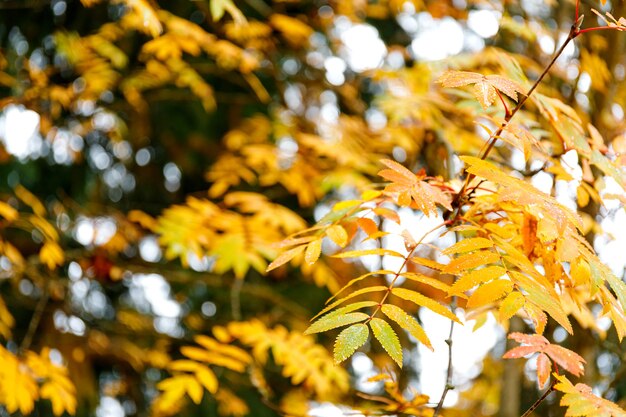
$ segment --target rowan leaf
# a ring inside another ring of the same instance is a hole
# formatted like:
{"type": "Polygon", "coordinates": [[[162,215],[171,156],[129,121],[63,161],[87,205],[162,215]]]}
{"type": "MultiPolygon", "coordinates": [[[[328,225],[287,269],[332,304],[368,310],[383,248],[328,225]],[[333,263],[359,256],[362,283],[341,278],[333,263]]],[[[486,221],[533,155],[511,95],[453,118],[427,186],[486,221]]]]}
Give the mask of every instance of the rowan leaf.
{"type": "MultiPolygon", "coordinates": [[[[334,315],[338,315],[348,313],[362,308],[369,307],[379,304],[375,301],[361,301],[363,302],[358,302],[346,305],[346,306],[337,309],[332,312],[327,314],[327,316],[334,315]]],[[[319,317],[323,313],[319,313],[310,320],[314,320],[319,317]]]]}
{"type": "Polygon", "coordinates": [[[304,334],[311,334],[318,333],[358,322],[363,321],[370,317],[366,313],[354,312],[340,315],[330,314],[325,316],[315,322],[307,328],[304,334]]]}
{"type": "Polygon", "coordinates": [[[326,235],[337,245],[342,248],[346,246],[348,242],[348,235],[345,229],[340,225],[333,225],[326,230],[326,235]]]}
{"type": "Polygon", "coordinates": [[[541,390],[544,387],[550,375],[551,367],[550,359],[544,353],[540,353],[537,358],[537,365],[536,363],[537,371],[538,385],[541,390]]]}
{"type": "Polygon", "coordinates": [[[402,357],[403,359],[402,348],[395,332],[392,328],[386,321],[379,318],[373,318],[369,323],[375,337],[381,344],[390,357],[397,363],[400,368],[402,368],[402,357]]]}
{"type": "Polygon", "coordinates": [[[626,411],[621,408],[616,404],[597,396],[592,392],[592,388],[587,385],[580,383],[573,385],[565,376],[554,373],[553,376],[559,381],[555,386],[555,390],[565,393],[561,400],[560,405],[567,407],[565,417],[622,417],[626,416],[626,411]]]}
{"type": "Polygon", "coordinates": [[[480,286],[470,297],[467,302],[467,307],[473,308],[482,306],[497,300],[509,294],[513,289],[513,284],[510,280],[502,279],[497,279],[480,286]]]}
{"type": "Polygon", "coordinates": [[[524,307],[525,303],[524,296],[520,292],[514,291],[507,295],[500,305],[499,312],[499,317],[501,323],[509,319],[519,310],[524,307]]]}
{"type": "Polygon", "coordinates": [[[359,258],[365,256],[371,255],[386,256],[391,256],[403,258],[405,257],[403,255],[395,251],[389,249],[379,248],[374,249],[357,250],[344,252],[333,255],[333,257],[338,258],[359,258]]]}
{"type": "Polygon", "coordinates": [[[444,266],[441,272],[455,274],[478,267],[478,266],[490,264],[500,260],[500,255],[492,250],[482,250],[463,255],[453,259],[450,263],[444,266]]]}
{"type": "Polygon", "coordinates": [[[458,294],[471,289],[477,285],[500,277],[506,273],[506,270],[502,267],[493,265],[480,269],[476,269],[461,276],[453,285],[449,290],[447,294],[458,294]]]}
{"type": "Polygon", "coordinates": [[[322,243],[321,239],[316,239],[309,243],[306,248],[304,257],[307,264],[311,265],[315,263],[319,258],[321,254],[321,243],[322,243]]]}
{"type": "Polygon", "coordinates": [[[371,271],[363,274],[358,277],[351,280],[335,293],[328,301],[332,300],[336,298],[348,288],[356,283],[361,281],[371,276],[376,275],[395,275],[395,271],[385,270],[377,270],[375,271],[371,271]]]}
{"type": "MultiPolygon", "coordinates": [[[[516,347],[503,354],[503,358],[518,358],[535,353],[545,354],[565,370],[576,376],[581,376],[584,372],[584,365],[585,361],[581,356],[570,350],[558,345],[552,344],[543,336],[537,334],[531,335],[515,332],[508,335],[508,337],[515,340],[520,343],[525,345],[516,347]]],[[[546,372],[549,373],[550,365],[549,360],[547,365],[542,364],[543,368],[537,367],[538,380],[542,381],[542,378],[547,378],[546,372]],[[547,370],[544,368],[548,366],[547,370]]],[[[540,383],[540,386],[544,385],[540,383]]]]}
{"type": "Polygon", "coordinates": [[[496,89],[500,91],[517,102],[518,94],[526,95],[523,87],[517,83],[502,76],[496,75],[484,75],[477,73],[465,71],[446,71],[437,81],[447,88],[458,87],[474,84],[474,94],[484,110],[496,101],[497,95],[496,89]]]}
{"type": "Polygon", "coordinates": [[[464,239],[447,248],[441,252],[444,255],[451,255],[459,253],[463,253],[472,251],[480,249],[490,248],[494,246],[494,243],[489,239],[484,238],[480,237],[464,239]]]}
{"type": "Polygon", "coordinates": [[[360,324],[355,324],[345,329],[337,336],[334,347],[334,360],[337,364],[342,362],[350,356],[367,341],[369,334],[369,329],[365,324],[359,323],[360,324]]]}
{"type": "Polygon", "coordinates": [[[449,310],[446,307],[432,299],[414,291],[402,288],[393,288],[391,293],[401,298],[412,302],[416,304],[427,308],[434,312],[443,316],[460,324],[462,324],[460,320],[449,310]]]}
{"type": "Polygon", "coordinates": [[[412,200],[415,204],[417,208],[427,216],[437,213],[436,205],[438,204],[452,211],[451,202],[451,197],[439,188],[426,182],[424,174],[415,174],[397,162],[386,159],[380,161],[390,169],[380,170],[379,175],[393,183],[386,186],[385,191],[394,194],[398,194],[398,204],[402,206],[408,206],[412,200]]]}
{"type": "Polygon", "coordinates": [[[403,329],[409,332],[413,337],[426,346],[432,351],[434,350],[428,337],[424,330],[417,320],[399,307],[391,304],[384,304],[381,309],[381,310],[387,317],[395,322],[403,329]]]}
{"type": "Polygon", "coordinates": [[[302,245],[288,250],[282,253],[267,267],[266,272],[269,272],[285,264],[303,252],[305,248],[305,245],[302,245]]]}
{"type": "Polygon", "coordinates": [[[319,314],[323,314],[348,300],[363,294],[381,291],[385,291],[389,288],[385,286],[371,286],[373,287],[368,287],[357,290],[342,298],[333,302],[325,307],[319,314]]]}

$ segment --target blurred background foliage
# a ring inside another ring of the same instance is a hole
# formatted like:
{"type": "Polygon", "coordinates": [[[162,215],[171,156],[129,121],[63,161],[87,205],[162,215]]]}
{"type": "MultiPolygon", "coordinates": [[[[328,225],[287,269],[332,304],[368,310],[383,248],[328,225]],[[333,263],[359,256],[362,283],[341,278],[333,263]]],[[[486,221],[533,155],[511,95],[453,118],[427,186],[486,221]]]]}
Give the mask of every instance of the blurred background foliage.
{"type": "MultiPolygon", "coordinates": [[[[512,79],[520,70],[535,78],[568,32],[574,15],[573,1],[403,0],[356,1],[236,0],[157,1],[143,0],[0,0],[0,337],[0,414],[60,414],[65,412],[102,417],[161,415],[321,415],[401,413],[428,415],[444,387],[445,363],[413,345],[406,369],[393,380],[366,381],[393,365],[378,346],[369,345],[343,368],[334,366],[326,348],[333,339],[301,334],[331,293],[369,266],[326,257],[312,267],[299,258],[265,276],[266,266],[281,252],[274,243],[322,218],[335,202],[356,198],[374,182],[384,156],[448,181],[459,172],[458,154],[476,155],[485,141],[473,122],[480,108],[468,92],[455,91],[453,99],[432,85],[445,68],[507,73],[512,79]],[[32,369],[23,386],[16,382],[24,365],[32,369]]],[[[626,148],[624,113],[626,97],[625,37],[616,31],[599,31],[576,40],[560,60],[541,90],[575,109],[581,125],[596,126],[599,140],[620,155],[626,148]]],[[[459,343],[475,353],[460,354],[457,388],[446,404],[446,415],[518,417],[537,397],[532,365],[499,359],[506,346],[501,329],[489,321],[477,337],[468,332],[459,343]]],[[[551,321],[545,334],[582,354],[588,363],[584,381],[613,402],[626,398],[624,354],[613,329],[587,328],[581,319],[573,337],[551,321]]],[[[600,205],[596,197],[607,185],[585,182],[572,190],[585,217],[587,237],[618,276],[624,276],[624,209],[600,205]]],[[[543,175],[549,192],[567,192],[567,175],[520,164],[518,153],[500,145],[496,157],[523,176],[543,175]]],[[[520,117],[540,137],[551,128],[531,112],[520,117]]],[[[535,414],[563,415],[551,396],[535,414]]],[[[613,0],[602,8],[624,16],[624,1],[613,0]]],[[[601,8],[600,2],[581,2],[588,20],[596,19],[588,7],[601,8]]],[[[441,326],[424,312],[420,317],[427,329],[441,326]]],[[[511,330],[524,331],[525,323],[515,319],[511,330]]],[[[323,253],[334,251],[329,241],[323,253]]]]}

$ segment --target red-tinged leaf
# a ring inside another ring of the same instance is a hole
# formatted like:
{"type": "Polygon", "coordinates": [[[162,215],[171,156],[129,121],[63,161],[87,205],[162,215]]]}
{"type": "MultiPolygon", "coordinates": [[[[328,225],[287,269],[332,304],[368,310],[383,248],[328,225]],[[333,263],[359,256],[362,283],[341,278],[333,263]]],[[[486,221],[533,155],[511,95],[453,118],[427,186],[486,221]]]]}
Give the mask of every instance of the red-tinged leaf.
{"type": "Polygon", "coordinates": [[[347,245],[348,241],[348,235],[346,231],[342,226],[338,225],[333,225],[326,230],[326,234],[334,243],[343,248],[347,245]]]}
{"type": "Polygon", "coordinates": [[[337,253],[332,257],[341,258],[357,258],[370,255],[385,256],[385,255],[398,257],[403,258],[405,257],[403,255],[395,251],[381,248],[371,249],[350,251],[337,253]]]}
{"type": "Polygon", "coordinates": [[[559,366],[576,376],[581,376],[584,372],[584,364],[586,361],[578,354],[570,350],[558,345],[551,344],[544,349],[544,352],[554,360],[559,366]]]}
{"type": "Polygon", "coordinates": [[[509,294],[514,289],[513,283],[509,280],[499,279],[487,283],[479,287],[470,297],[467,302],[467,307],[474,308],[482,306],[493,302],[509,294]]]}
{"type": "Polygon", "coordinates": [[[477,73],[464,71],[446,71],[437,81],[447,88],[464,86],[466,85],[475,84],[474,94],[481,105],[485,110],[488,107],[495,101],[497,96],[496,89],[508,96],[517,102],[518,94],[525,94],[523,87],[517,83],[504,77],[497,75],[489,75],[485,76],[477,73]]]}
{"type": "Polygon", "coordinates": [[[538,348],[535,346],[519,346],[511,349],[502,356],[503,358],[508,359],[513,359],[520,358],[536,353],[538,348]]]}
{"type": "Polygon", "coordinates": [[[402,309],[401,308],[391,304],[384,304],[381,309],[384,314],[390,319],[397,323],[401,328],[409,332],[412,336],[431,350],[434,350],[430,341],[424,330],[417,320],[402,309]]]}
{"type": "Polygon", "coordinates": [[[310,265],[314,264],[319,258],[321,254],[321,239],[316,239],[308,244],[305,251],[305,262],[310,265]]]}
{"type": "Polygon", "coordinates": [[[500,277],[506,273],[506,270],[502,267],[493,265],[481,269],[475,270],[465,274],[458,280],[454,284],[449,290],[448,294],[458,294],[471,289],[480,284],[500,277]]]}
{"type": "Polygon", "coordinates": [[[302,245],[288,250],[282,253],[267,267],[266,272],[269,272],[285,264],[290,261],[295,257],[301,254],[305,250],[305,245],[302,245]]]}
{"type": "Polygon", "coordinates": [[[538,334],[530,335],[519,333],[511,333],[508,337],[527,346],[520,346],[512,349],[505,354],[502,358],[517,358],[531,354],[536,352],[548,355],[551,359],[564,369],[574,375],[579,376],[584,373],[584,366],[585,360],[580,356],[574,352],[561,346],[552,344],[544,337],[538,334]]]}
{"type": "Polygon", "coordinates": [[[463,255],[456,258],[443,268],[442,272],[446,273],[455,274],[475,268],[479,266],[494,263],[500,260],[500,255],[492,250],[481,250],[473,253],[463,255]]]}
{"type": "Polygon", "coordinates": [[[402,288],[393,288],[392,291],[393,294],[401,298],[427,308],[434,312],[454,321],[461,324],[460,320],[449,310],[444,306],[440,304],[434,300],[419,293],[418,292],[402,288]]]}
{"type": "Polygon", "coordinates": [[[489,239],[478,237],[474,238],[470,238],[462,240],[449,247],[441,252],[444,255],[449,255],[468,252],[480,249],[490,248],[494,246],[494,243],[489,239]]]}
{"type": "Polygon", "coordinates": [[[544,387],[550,375],[551,367],[551,362],[547,355],[540,353],[537,358],[537,371],[538,385],[541,390],[544,387]]]}
{"type": "Polygon", "coordinates": [[[420,210],[427,216],[436,213],[436,205],[438,204],[450,210],[451,197],[439,188],[424,181],[425,175],[417,175],[396,162],[389,160],[380,161],[391,169],[380,170],[379,175],[391,182],[385,189],[386,192],[398,195],[398,204],[401,206],[409,206],[412,198],[416,207],[420,210]]]}

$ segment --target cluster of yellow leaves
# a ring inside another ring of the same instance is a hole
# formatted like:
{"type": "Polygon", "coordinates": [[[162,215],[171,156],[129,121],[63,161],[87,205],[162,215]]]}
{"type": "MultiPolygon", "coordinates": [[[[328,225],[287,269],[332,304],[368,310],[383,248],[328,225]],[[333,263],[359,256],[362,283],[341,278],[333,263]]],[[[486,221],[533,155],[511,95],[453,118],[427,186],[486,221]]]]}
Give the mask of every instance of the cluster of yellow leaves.
{"type": "Polygon", "coordinates": [[[271,202],[262,194],[239,192],[233,192],[224,197],[222,207],[204,199],[188,198],[187,204],[170,207],[158,218],[153,231],[159,234],[160,243],[166,248],[165,255],[167,259],[180,258],[185,266],[188,262],[188,257],[193,254],[199,258],[210,256],[215,258],[214,271],[219,274],[232,270],[237,278],[242,279],[251,267],[261,273],[265,272],[267,261],[276,257],[276,249],[274,243],[290,233],[304,227],[305,223],[300,217],[285,207],[271,202]]]}
{"type": "Polygon", "coordinates": [[[19,412],[25,415],[33,411],[35,402],[39,399],[49,400],[52,406],[52,410],[55,416],[59,416],[66,412],[74,414],[76,410],[76,389],[68,377],[67,369],[50,361],[50,349],[45,348],[38,354],[28,351],[23,358],[19,358],[11,352],[0,346],[0,404],[4,405],[9,413],[19,412]]]}
{"type": "Polygon", "coordinates": [[[374,406],[368,404],[367,408],[364,408],[364,412],[371,413],[375,410],[385,414],[402,414],[413,415],[419,417],[432,417],[434,413],[434,409],[427,406],[430,397],[418,393],[413,389],[409,389],[413,398],[408,398],[400,387],[396,376],[388,374],[380,374],[368,379],[368,382],[373,382],[384,381],[384,389],[387,396],[381,396],[365,394],[360,393],[359,396],[374,403],[374,406]]]}
{"type": "MultiPolygon", "coordinates": [[[[235,346],[221,343],[207,336],[200,335],[195,337],[195,342],[200,346],[186,346],[181,348],[181,352],[185,359],[175,360],[168,364],[168,370],[174,374],[170,377],[158,383],[157,388],[162,392],[153,404],[153,412],[157,415],[171,415],[177,413],[183,405],[183,400],[186,395],[197,405],[202,401],[204,390],[215,396],[218,392],[219,387],[217,375],[208,365],[217,366],[239,373],[243,373],[252,361],[252,357],[245,351],[235,346]]],[[[231,391],[221,395],[237,398],[231,391]]]]}
{"type": "MultiPolygon", "coordinates": [[[[57,230],[50,221],[46,219],[48,213],[46,209],[39,199],[28,190],[22,186],[17,186],[14,190],[15,196],[27,207],[33,212],[20,212],[7,203],[0,202],[0,215],[7,221],[1,226],[8,227],[20,228],[38,233],[42,238],[43,244],[39,252],[39,258],[42,264],[46,265],[52,271],[65,262],[65,256],[59,244],[60,237],[57,230]]],[[[24,265],[24,260],[18,249],[9,242],[5,241],[0,238],[0,253],[8,258],[12,265],[13,271],[20,271],[24,265]]]]}
{"type": "Polygon", "coordinates": [[[267,364],[271,354],[274,363],[282,367],[282,375],[290,380],[292,385],[299,386],[305,392],[314,394],[317,399],[324,400],[336,399],[349,390],[349,380],[347,372],[341,368],[335,367],[325,348],[315,343],[312,337],[304,335],[296,331],[289,331],[280,325],[270,328],[258,320],[245,322],[232,322],[224,327],[217,326],[212,329],[216,339],[201,335],[194,338],[198,346],[183,346],[180,351],[184,358],[170,362],[166,367],[173,375],[156,385],[161,392],[155,401],[152,408],[155,415],[171,415],[177,413],[184,404],[184,398],[189,397],[196,405],[202,401],[204,390],[208,391],[218,403],[219,412],[223,415],[242,416],[249,412],[248,405],[233,392],[218,383],[218,378],[211,367],[218,367],[241,374],[248,371],[252,382],[265,398],[270,394],[271,388],[267,385],[261,369],[267,364]],[[234,344],[237,343],[250,350],[251,354],[234,344]]]}
{"type": "Polygon", "coordinates": [[[626,416],[626,411],[610,401],[604,399],[592,393],[592,388],[585,384],[579,383],[573,385],[565,376],[561,376],[555,373],[554,377],[559,381],[554,388],[565,394],[559,404],[568,408],[564,416],[571,417],[579,416],[598,417],[622,417],[626,416]]]}
{"type": "Polygon", "coordinates": [[[335,366],[327,351],[323,346],[316,344],[314,338],[294,330],[290,331],[279,325],[269,328],[259,320],[253,320],[246,322],[231,322],[227,326],[214,328],[214,332],[217,337],[225,342],[234,340],[251,349],[254,359],[261,365],[266,365],[271,351],[273,362],[282,367],[283,376],[290,379],[293,386],[301,385],[304,390],[314,393],[317,398],[327,400],[336,399],[349,390],[349,377],[346,371],[342,368],[335,366]]]}
{"type": "Polygon", "coordinates": [[[279,185],[292,194],[296,195],[301,206],[311,206],[333,187],[350,185],[362,189],[367,183],[365,175],[372,175],[376,172],[377,160],[385,154],[391,153],[394,143],[389,137],[377,136],[375,141],[367,132],[366,127],[356,120],[348,118],[340,119],[331,138],[324,138],[317,135],[302,132],[287,124],[259,115],[247,119],[237,128],[227,133],[223,140],[224,146],[227,150],[210,169],[206,177],[212,184],[209,192],[212,197],[219,197],[230,188],[244,183],[266,187],[279,185]],[[369,152],[363,152],[364,148],[369,148],[369,152]]]}

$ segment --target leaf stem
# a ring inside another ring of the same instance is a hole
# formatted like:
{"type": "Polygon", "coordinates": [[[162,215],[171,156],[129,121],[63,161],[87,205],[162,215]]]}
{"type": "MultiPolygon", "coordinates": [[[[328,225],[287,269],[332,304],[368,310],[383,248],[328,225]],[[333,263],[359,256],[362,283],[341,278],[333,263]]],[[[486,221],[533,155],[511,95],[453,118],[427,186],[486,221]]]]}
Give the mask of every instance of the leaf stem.
{"type": "Polygon", "coordinates": [[[411,248],[405,257],[404,261],[395,274],[393,279],[389,284],[385,293],[383,297],[376,307],[374,311],[366,322],[371,321],[378,312],[379,312],[386,300],[389,296],[397,280],[401,274],[406,265],[407,265],[410,258],[415,251],[420,245],[427,236],[442,227],[451,223],[448,219],[433,228],[424,233],[424,234],[416,244],[413,248],[411,248]]]}
{"type": "Polygon", "coordinates": [[[541,397],[540,397],[523,413],[521,417],[528,417],[555,389],[554,387],[555,387],[557,381],[554,377],[553,380],[549,388],[543,393],[541,397]]]}
{"type": "MultiPolygon", "coordinates": [[[[481,154],[480,159],[486,159],[500,136],[517,112],[521,109],[528,99],[539,85],[572,40],[582,32],[579,28],[577,21],[571,28],[567,37],[561,46],[547,65],[543,71],[525,95],[521,97],[517,104],[510,113],[505,116],[505,120],[497,130],[492,133],[487,141],[487,146],[481,154]]],[[[468,174],[461,189],[456,195],[451,205],[456,207],[456,212],[453,218],[453,224],[460,214],[463,199],[468,186],[471,180],[475,177],[473,174],[468,174]]]]}

